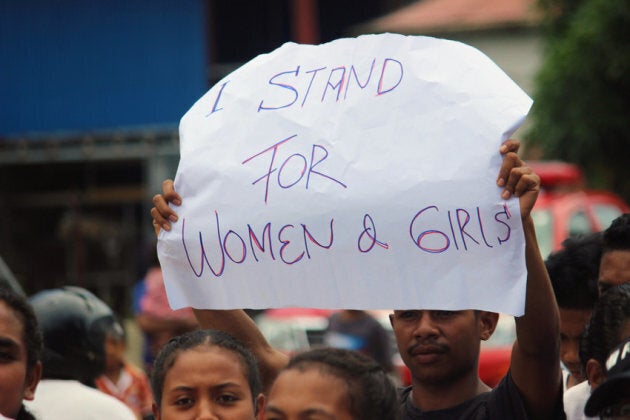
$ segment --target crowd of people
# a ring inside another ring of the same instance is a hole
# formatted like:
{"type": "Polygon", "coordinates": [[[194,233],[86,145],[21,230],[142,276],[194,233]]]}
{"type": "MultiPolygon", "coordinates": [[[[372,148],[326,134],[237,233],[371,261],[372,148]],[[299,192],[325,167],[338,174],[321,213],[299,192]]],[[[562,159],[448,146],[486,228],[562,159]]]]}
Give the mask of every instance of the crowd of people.
{"type": "MultiPolygon", "coordinates": [[[[150,368],[138,368],[124,359],[125,333],[114,312],[99,298],[85,289],[69,286],[40,292],[28,298],[10,290],[0,290],[0,419],[212,419],[261,420],[334,419],[346,420],[497,419],[630,418],[630,213],[619,217],[603,232],[565,240],[561,249],[544,260],[538,249],[531,213],[540,189],[540,179],[518,156],[519,142],[509,140],[500,147],[503,160],[497,182],[503,198],[518,197],[524,234],[527,274],[525,314],[515,319],[516,337],[507,374],[495,388],[488,387],[478,376],[479,345],[493,334],[499,314],[481,310],[396,309],[389,315],[400,356],[411,373],[411,385],[403,388],[394,385],[389,374],[389,355],[381,348],[368,356],[367,347],[378,348],[382,331],[360,311],[346,310],[331,318],[328,345],[289,356],[270,345],[250,316],[243,310],[193,309],[194,321],[181,330],[174,330],[149,352],[150,368]],[[355,349],[331,347],[337,343],[364,334],[355,349]]],[[[162,194],[156,195],[151,213],[156,233],[178,219],[175,209],[182,201],[170,181],[165,181],[162,194]]]]}

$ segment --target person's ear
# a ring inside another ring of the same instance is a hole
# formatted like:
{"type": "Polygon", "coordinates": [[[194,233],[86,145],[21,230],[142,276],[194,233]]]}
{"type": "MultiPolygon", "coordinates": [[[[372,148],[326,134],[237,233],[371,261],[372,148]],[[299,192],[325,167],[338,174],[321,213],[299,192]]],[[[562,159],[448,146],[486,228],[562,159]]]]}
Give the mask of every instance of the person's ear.
{"type": "Polygon", "coordinates": [[[152,405],[152,410],[154,418],[154,420],[159,420],[161,419],[160,412],[158,405],[155,403],[157,402],[153,402],[152,405]]]}
{"type": "Polygon", "coordinates": [[[478,311],[476,316],[477,318],[479,330],[479,336],[481,340],[488,340],[491,336],[495,330],[499,319],[499,314],[495,312],[482,311],[478,311]]]}
{"type": "Polygon", "coordinates": [[[592,390],[599,386],[606,378],[603,367],[601,365],[597,360],[593,359],[589,359],[586,364],[586,376],[592,390]]]}
{"type": "Polygon", "coordinates": [[[256,416],[262,419],[263,417],[266,400],[264,395],[265,394],[261,393],[256,397],[255,402],[255,412],[256,416]]]}
{"type": "Polygon", "coordinates": [[[41,378],[42,372],[42,363],[38,361],[32,368],[27,371],[23,398],[30,401],[34,399],[37,386],[41,378]]]}

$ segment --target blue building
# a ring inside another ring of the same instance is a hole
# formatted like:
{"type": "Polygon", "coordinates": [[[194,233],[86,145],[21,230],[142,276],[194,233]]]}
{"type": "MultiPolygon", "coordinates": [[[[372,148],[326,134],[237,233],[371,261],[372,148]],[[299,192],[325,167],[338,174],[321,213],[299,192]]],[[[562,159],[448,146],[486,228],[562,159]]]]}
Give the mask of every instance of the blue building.
{"type": "Polygon", "coordinates": [[[90,288],[124,312],[129,306],[129,288],[143,273],[142,257],[154,238],[149,215],[152,196],[160,191],[161,180],[174,176],[178,160],[178,122],[182,115],[215,82],[259,53],[267,52],[290,40],[307,43],[324,42],[347,34],[350,26],[388,11],[402,1],[347,1],[342,8],[331,0],[245,1],[186,0],[179,2],[163,0],[92,0],[0,0],[0,210],[0,253],[28,293],[58,285],[75,284],[90,288]]]}

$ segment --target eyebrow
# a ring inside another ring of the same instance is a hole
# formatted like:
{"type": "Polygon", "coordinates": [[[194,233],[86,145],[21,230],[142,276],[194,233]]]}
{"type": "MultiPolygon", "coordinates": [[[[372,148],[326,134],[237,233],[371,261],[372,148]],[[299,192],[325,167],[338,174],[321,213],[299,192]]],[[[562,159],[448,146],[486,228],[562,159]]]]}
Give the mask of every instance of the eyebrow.
{"type": "MultiPolygon", "coordinates": [[[[305,418],[312,415],[317,414],[329,419],[333,420],[337,417],[330,413],[318,408],[309,408],[299,412],[298,415],[301,418],[305,418]]],[[[285,414],[282,410],[271,405],[268,405],[265,410],[276,414],[285,416],[285,414]]]]}
{"type": "MultiPolygon", "coordinates": [[[[232,382],[226,382],[228,383],[223,383],[215,385],[214,384],[211,388],[216,389],[223,390],[221,389],[236,387],[240,389],[243,388],[240,384],[232,382]]],[[[178,385],[167,391],[188,391],[193,390],[197,388],[196,386],[182,385],[178,385]]]]}
{"type": "Polygon", "coordinates": [[[5,337],[0,337],[0,347],[9,348],[19,348],[19,344],[12,339],[5,337]]]}

